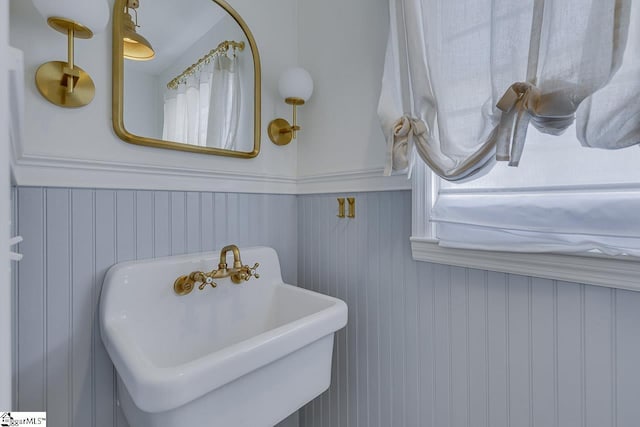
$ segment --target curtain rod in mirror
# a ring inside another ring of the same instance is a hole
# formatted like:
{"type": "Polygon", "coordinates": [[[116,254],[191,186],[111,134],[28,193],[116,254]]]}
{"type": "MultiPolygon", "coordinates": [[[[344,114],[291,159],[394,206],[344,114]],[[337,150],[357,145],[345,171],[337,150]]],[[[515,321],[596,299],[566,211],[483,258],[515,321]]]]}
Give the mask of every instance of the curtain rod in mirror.
{"type": "Polygon", "coordinates": [[[230,49],[243,51],[245,47],[245,43],[242,41],[239,42],[226,40],[220,43],[217,47],[201,58],[173,79],[166,85],[168,89],[177,89],[178,85],[187,77],[195,73],[201,67],[205,64],[209,63],[212,58],[218,55],[226,54],[230,49]]]}

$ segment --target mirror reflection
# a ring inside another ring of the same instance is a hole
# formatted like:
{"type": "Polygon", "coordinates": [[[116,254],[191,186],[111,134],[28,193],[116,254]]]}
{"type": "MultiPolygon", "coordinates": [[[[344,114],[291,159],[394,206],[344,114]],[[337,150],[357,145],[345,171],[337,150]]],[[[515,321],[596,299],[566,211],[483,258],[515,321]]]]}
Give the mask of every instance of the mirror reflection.
{"type": "Polygon", "coordinates": [[[191,0],[180,2],[164,0],[125,0],[122,30],[124,64],[123,87],[123,117],[126,131],[137,136],[197,147],[247,152],[254,150],[254,62],[248,37],[235,19],[221,6],[210,0],[191,0]]]}

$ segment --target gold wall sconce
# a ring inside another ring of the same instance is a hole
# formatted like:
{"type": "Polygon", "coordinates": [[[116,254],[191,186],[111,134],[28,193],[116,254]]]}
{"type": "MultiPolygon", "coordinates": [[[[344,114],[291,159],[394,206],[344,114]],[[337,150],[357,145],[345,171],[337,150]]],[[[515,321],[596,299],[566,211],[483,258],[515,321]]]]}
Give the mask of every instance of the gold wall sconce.
{"type": "Polygon", "coordinates": [[[124,11],[123,30],[123,56],[127,59],[139,61],[145,61],[153,59],[155,56],[155,52],[149,41],[136,31],[136,28],[139,28],[137,16],[137,10],[139,7],[139,0],[127,0],[124,11]],[[135,17],[135,22],[131,15],[130,10],[133,10],[135,17]]]}
{"type": "Polygon", "coordinates": [[[63,107],[70,108],[82,107],[88,104],[93,100],[95,93],[95,86],[89,74],[74,63],[74,38],[90,39],[95,34],[104,30],[109,19],[109,7],[106,0],[96,0],[89,2],[85,0],[33,0],[33,4],[42,16],[46,19],[49,26],[55,30],[67,35],[68,41],[68,55],[67,62],[59,61],[51,61],[43,64],[38,68],[35,78],[36,85],[40,94],[53,104],[63,107]]]}
{"type": "Polygon", "coordinates": [[[283,73],[279,80],[278,86],[280,94],[286,103],[293,106],[293,124],[282,118],[278,118],[270,122],[268,128],[268,135],[272,142],[277,145],[286,145],[296,138],[296,133],[301,129],[297,122],[297,117],[296,110],[297,106],[304,105],[306,101],[310,98],[313,92],[313,81],[309,73],[305,69],[297,67],[289,69],[283,73]]]}

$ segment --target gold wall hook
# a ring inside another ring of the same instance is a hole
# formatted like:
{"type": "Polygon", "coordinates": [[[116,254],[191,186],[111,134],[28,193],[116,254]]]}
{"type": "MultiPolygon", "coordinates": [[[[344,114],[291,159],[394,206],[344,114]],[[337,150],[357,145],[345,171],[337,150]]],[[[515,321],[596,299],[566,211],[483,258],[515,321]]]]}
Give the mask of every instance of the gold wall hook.
{"type": "Polygon", "coordinates": [[[348,213],[347,217],[350,218],[355,218],[355,198],[353,197],[349,197],[348,199],[347,197],[348,205],[348,213]]]}
{"type": "Polygon", "coordinates": [[[345,198],[337,198],[338,204],[338,212],[337,217],[341,218],[345,218],[345,198]]]}

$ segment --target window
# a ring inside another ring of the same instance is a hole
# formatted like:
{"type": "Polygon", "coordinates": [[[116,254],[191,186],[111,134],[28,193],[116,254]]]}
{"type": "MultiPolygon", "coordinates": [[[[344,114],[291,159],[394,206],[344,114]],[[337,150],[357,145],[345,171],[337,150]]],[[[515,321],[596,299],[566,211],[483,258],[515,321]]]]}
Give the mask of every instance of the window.
{"type": "Polygon", "coordinates": [[[390,34],[378,114],[388,140],[386,173],[414,168],[414,257],[418,259],[640,290],[640,214],[640,148],[640,105],[640,3],[629,0],[480,0],[452,3],[445,0],[390,0],[390,34]]]}
{"type": "Polygon", "coordinates": [[[500,162],[484,176],[466,183],[450,183],[436,176],[420,160],[415,164],[413,178],[413,217],[412,246],[414,259],[613,287],[640,290],[640,261],[634,257],[606,256],[591,249],[594,245],[579,246],[585,234],[597,234],[600,241],[612,240],[620,246],[619,238],[640,240],[640,148],[635,147],[614,151],[593,150],[580,146],[571,127],[566,133],[558,137],[530,132],[523,160],[517,169],[500,162]],[[515,217],[542,219],[532,224],[547,226],[535,230],[536,236],[549,230],[552,236],[563,231],[558,224],[549,223],[551,212],[545,212],[546,201],[559,200],[562,211],[558,216],[566,220],[564,232],[573,237],[552,248],[548,242],[540,243],[525,232],[510,239],[504,239],[505,220],[515,217]],[[590,221],[587,215],[595,210],[598,221],[590,221]],[[485,251],[488,242],[497,252],[485,251]],[[483,227],[476,227],[482,220],[487,220],[483,227]],[[533,199],[528,203],[522,202],[528,198],[533,199]],[[569,251],[573,255],[560,255],[569,251]],[[602,223],[603,218],[610,221],[602,223]]]}

